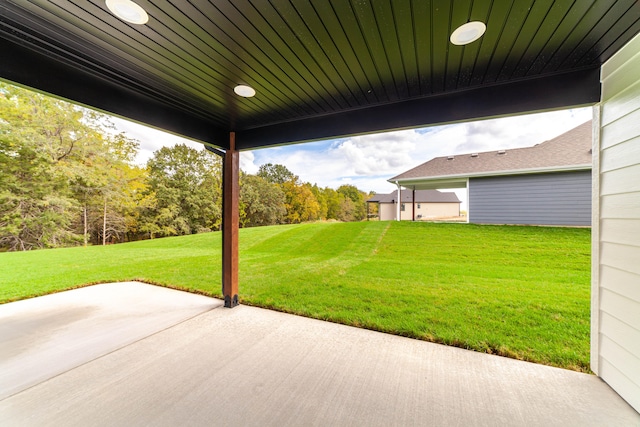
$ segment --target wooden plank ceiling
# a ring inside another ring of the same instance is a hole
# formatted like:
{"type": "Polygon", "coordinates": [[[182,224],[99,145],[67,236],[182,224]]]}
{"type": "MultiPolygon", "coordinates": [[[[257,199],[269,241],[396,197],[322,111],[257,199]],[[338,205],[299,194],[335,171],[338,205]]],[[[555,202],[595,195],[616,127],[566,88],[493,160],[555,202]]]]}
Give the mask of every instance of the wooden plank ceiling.
{"type": "Polygon", "coordinates": [[[127,24],[110,13],[103,0],[0,0],[0,78],[27,86],[225,148],[230,130],[236,132],[237,147],[243,149],[323,138],[594,103],[600,99],[599,66],[640,31],[640,5],[634,0],[431,0],[135,0],[150,15],[147,25],[127,24]],[[482,38],[466,46],[453,45],[448,38],[457,27],[469,21],[483,21],[488,29],[482,38]],[[258,92],[254,98],[240,98],[232,92],[236,84],[248,84],[258,92]]]}

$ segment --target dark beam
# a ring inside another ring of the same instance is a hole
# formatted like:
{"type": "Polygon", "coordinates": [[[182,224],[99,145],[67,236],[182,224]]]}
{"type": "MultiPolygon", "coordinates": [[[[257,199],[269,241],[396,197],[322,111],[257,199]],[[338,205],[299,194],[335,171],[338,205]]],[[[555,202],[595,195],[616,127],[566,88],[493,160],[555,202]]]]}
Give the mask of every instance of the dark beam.
{"type": "Polygon", "coordinates": [[[334,138],[359,134],[379,132],[397,129],[422,127],[455,122],[596,104],[600,100],[600,68],[589,69],[489,86],[361,109],[353,110],[290,122],[266,126],[238,132],[239,150],[258,148],[265,146],[334,138]]]}
{"type": "Polygon", "coordinates": [[[216,128],[211,122],[194,116],[160,101],[93,73],[88,69],[75,65],[69,64],[61,59],[50,56],[23,45],[19,41],[0,38],[0,74],[0,78],[30,88],[76,103],[139,122],[182,136],[226,148],[228,132],[216,128]]]}
{"type": "Polygon", "coordinates": [[[239,264],[238,259],[239,254],[238,247],[239,221],[239,153],[235,148],[235,133],[231,132],[229,135],[229,147],[224,156],[223,161],[223,202],[222,225],[223,231],[222,272],[222,291],[226,307],[232,308],[238,305],[238,268],[239,264]]]}

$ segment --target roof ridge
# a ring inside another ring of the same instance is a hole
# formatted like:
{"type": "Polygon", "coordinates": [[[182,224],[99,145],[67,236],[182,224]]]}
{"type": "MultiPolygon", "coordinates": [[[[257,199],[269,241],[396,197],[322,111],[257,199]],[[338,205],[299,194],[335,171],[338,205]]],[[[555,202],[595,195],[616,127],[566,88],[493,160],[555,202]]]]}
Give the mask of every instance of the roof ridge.
{"type": "Polygon", "coordinates": [[[493,172],[498,173],[506,171],[529,171],[536,170],[565,169],[569,166],[583,166],[591,163],[591,155],[590,151],[592,138],[591,129],[592,119],[581,124],[553,138],[533,146],[494,150],[464,154],[452,155],[435,157],[388,180],[390,182],[419,178],[433,179],[445,176],[459,176],[467,174],[475,175],[493,172]]]}
{"type": "Polygon", "coordinates": [[[498,153],[501,151],[507,151],[524,150],[531,149],[536,147],[541,144],[537,144],[533,146],[524,147],[508,148],[504,148],[496,150],[487,151],[479,152],[473,152],[457,154],[435,157],[432,159],[437,159],[453,157],[453,158],[457,157],[461,157],[470,156],[477,154],[479,156],[485,154],[498,153]]]}
{"type": "Polygon", "coordinates": [[[460,156],[471,156],[472,154],[476,154],[480,155],[482,154],[497,153],[501,151],[506,151],[527,150],[536,148],[540,148],[540,146],[553,142],[587,124],[592,122],[592,119],[589,120],[557,136],[539,143],[537,143],[532,146],[511,148],[507,148],[494,150],[481,152],[474,152],[459,154],[452,154],[443,156],[435,157],[431,160],[437,159],[453,157],[460,156]]]}

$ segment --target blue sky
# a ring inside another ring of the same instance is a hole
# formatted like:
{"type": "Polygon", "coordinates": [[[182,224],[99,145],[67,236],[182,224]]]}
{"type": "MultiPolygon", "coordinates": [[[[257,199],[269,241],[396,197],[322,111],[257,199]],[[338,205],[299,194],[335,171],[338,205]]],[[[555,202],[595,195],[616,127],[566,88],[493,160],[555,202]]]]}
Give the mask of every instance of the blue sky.
{"type": "MultiPolygon", "coordinates": [[[[284,165],[304,182],[315,183],[322,187],[336,188],[343,184],[351,184],[366,192],[372,191],[386,193],[393,191],[395,186],[387,182],[388,179],[435,157],[531,146],[553,138],[589,120],[592,115],[592,108],[582,108],[455,124],[426,128],[390,132],[256,150],[241,153],[241,169],[248,173],[256,173],[261,164],[271,163],[284,165]]],[[[140,142],[140,151],[136,162],[144,164],[154,151],[165,145],[169,146],[179,143],[186,143],[192,147],[202,149],[201,144],[137,124],[113,118],[117,128],[140,142]]],[[[464,190],[456,190],[462,201],[466,196],[464,190]]]]}

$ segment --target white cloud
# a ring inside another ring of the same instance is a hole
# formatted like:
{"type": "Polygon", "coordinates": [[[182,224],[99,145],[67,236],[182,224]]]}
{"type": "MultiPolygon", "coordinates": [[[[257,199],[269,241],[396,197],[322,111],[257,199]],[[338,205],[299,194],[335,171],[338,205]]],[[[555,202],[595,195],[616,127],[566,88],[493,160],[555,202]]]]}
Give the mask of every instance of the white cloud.
{"type": "Polygon", "coordinates": [[[591,108],[580,109],[480,121],[413,130],[407,130],[360,136],[344,139],[269,149],[255,150],[254,167],[267,163],[283,164],[304,181],[335,188],[345,183],[353,184],[366,191],[390,192],[394,187],[385,180],[438,156],[531,146],[559,135],[590,119],[591,108]]]}
{"type": "MultiPolygon", "coordinates": [[[[364,191],[390,192],[396,187],[386,181],[390,178],[438,156],[531,146],[557,136],[591,119],[592,108],[577,109],[527,115],[418,129],[357,136],[341,139],[241,152],[240,167],[245,173],[256,174],[259,166],[268,163],[284,165],[303,181],[317,184],[322,187],[336,188],[344,184],[352,184],[364,191]]],[[[159,147],[183,143],[202,150],[202,144],[114,117],[114,122],[118,128],[139,141],[141,149],[136,161],[143,165],[159,147]]]]}
{"type": "Polygon", "coordinates": [[[244,151],[240,153],[240,169],[248,174],[255,174],[258,172],[259,166],[254,163],[255,157],[253,151],[244,151]]]}
{"type": "Polygon", "coordinates": [[[354,175],[365,176],[385,174],[391,173],[411,161],[411,152],[414,151],[418,135],[415,130],[409,130],[371,135],[353,137],[333,144],[329,153],[335,160],[343,161],[351,167],[354,175]]]}
{"type": "Polygon", "coordinates": [[[162,131],[116,117],[110,117],[119,132],[123,132],[129,137],[137,140],[140,144],[135,163],[142,166],[153,156],[154,151],[158,150],[164,146],[171,147],[178,144],[184,144],[192,148],[199,150],[204,150],[203,144],[162,131]]]}
{"type": "Polygon", "coordinates": [[[591,108],[577,109],[552,112],[465,123],[458,126],[465,130],[465,136],[460,139],[455,148],[455,152],[448,154],[458,154],[482,151],[488,151],[503,148],[510,148],[531,146],[553,138],[585,122],[591,118],[592,112],[591,108]]]}

